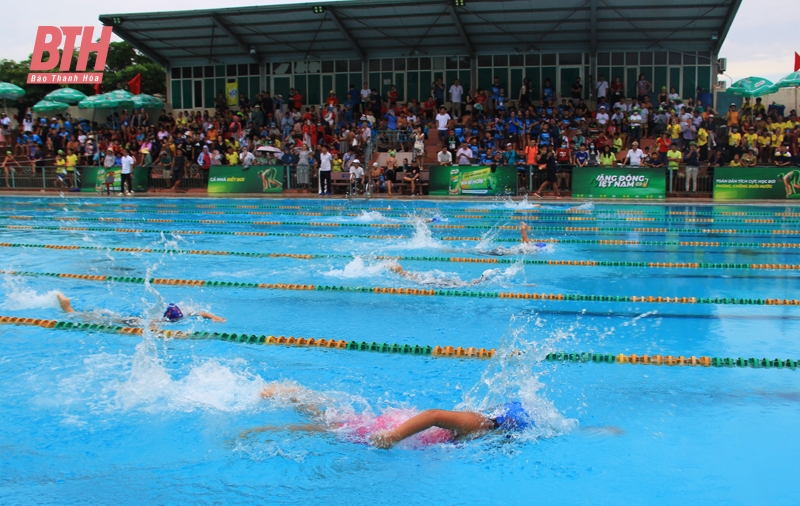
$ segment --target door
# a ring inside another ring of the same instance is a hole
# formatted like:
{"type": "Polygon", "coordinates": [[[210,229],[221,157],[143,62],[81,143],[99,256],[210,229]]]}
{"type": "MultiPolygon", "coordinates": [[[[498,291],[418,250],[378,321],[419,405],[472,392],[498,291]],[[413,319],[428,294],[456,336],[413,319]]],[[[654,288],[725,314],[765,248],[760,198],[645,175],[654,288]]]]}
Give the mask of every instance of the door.
{"type": "Polygon", "coordinates": [[[582,69],[578,66],[573,67],[560,67],[559,72],[559,83],[557,87],[559,100],[564,98],[569,99],[572,97],[571,92],[571,88],[577,79],[581,78],[584,85],[583,92],[585,98],[586,86],[583,82],[582,75],[582,69]]]}
{"type": "Polygon", "coordinates": [[[273,88],[274,92],[273,96],[280,95],[283,99],[285,105],[290,99],[288,94],[291,87],[291,77],[287,76],[282,77],[273,77],[273,88]]]}
{"type": "Polygon", "coordinates": [[[203,99],[203,80],[193,80],[193,108],[204,108],[203,99]]]}

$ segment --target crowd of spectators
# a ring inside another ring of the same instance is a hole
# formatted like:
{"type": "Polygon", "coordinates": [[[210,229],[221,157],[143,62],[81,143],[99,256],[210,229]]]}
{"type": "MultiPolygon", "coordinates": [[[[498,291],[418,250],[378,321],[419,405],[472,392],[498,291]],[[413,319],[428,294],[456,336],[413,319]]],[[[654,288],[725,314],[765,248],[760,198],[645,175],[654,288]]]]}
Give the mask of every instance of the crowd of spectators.
{"type": "MultiPolygon", "coordinates": [[[[362,160],[370,175],[429,165],[503,164],[519,166],[522,183],[539,169],[546,171],[546,182],[556,191],[569,188],[573,168],[618,165],[662,167],[671,172],[684,169],[687,192],[692,181],[694,191],[699,167],[798,164],[800,125],[794,110],[783,116],[782,110],[746,98],[741,108],[732,105],[723,115],[692,97],[683,101],[674,88],[655,90],[642,74],[636,83],[637,95],[628,98],[619,76],[610,83],[602,75],[592,86],[592,100],[588,101],[580,78],[571,85],[569,97],[559,97],[548,78],[539,91],[525,78],[516,97],[507,97],[505,85],[496,77],[490,89],[464,90],[457,79],[449,87],[440,79],[431,84],[431,93],[425,101],[400,102],[394,85],[384,96],[364,83],[360,90],[352,84],[343,104],[332,90],[324,104],[305,105],[301,91],[292,89],[286,98],[262,91],[252,101],[244,96],[234,111],[219,92],[214,111],[164,111],[155,119],[142,110],[116,112],[100,124],[63,115],[36,118],[25,108],[20,106],[16,119],[19,126],[13,135],[11,117],[0,116],[4,145],[12,141],[17,165],[21,156],[32,168],[55,165],[74,186],[74,167],[81,165],[119,166],[127,150],[137,166],[148,168],[156,177],[181,176],[207,180],[211,165],[239,166],[244,171],[255,165],[285,165],[295,186],[320,191],[330,191],[317,185],[318,170],[349,171],[354,160],[362,160]],[[375,146],[412,153],[411,160],[375,169],[370,164],[375,146]],[[435,139],[442,150],[433,158],[426,149],[426,139],[435,139]],[[330,163],[321,164],[322,146],[330,156],[330,163]]],[[[171,187],[180,192],[180,180],[171,187]]]]}

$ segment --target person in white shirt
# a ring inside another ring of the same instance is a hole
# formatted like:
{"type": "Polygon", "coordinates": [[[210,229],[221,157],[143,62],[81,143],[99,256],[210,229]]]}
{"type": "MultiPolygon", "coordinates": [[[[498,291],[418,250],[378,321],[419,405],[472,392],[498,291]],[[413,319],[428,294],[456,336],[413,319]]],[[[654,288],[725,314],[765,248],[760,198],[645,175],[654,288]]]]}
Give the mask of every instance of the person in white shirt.
{"type": "Polygon", "coordinates": [[[471,165],[472,161],[473,153],[466,142],[462,142],[456,154],[456,158],[459,165],[471,165]]]}
{"type": "Polygon", "coordinates": [[[438,154],[437,158],[440,165],[452,165],[452,154],[448,151],[445,145],[438,154]]]}
{"type": "Polygon", "coordinates": [[[239,156],[242,166],[243,171],[249,170],[249,168],[256,162],[256,158],[245,146],[239,156]]]}
{"type": "Polygon", "coordinates": [[[609,84],[604,75],[601,74],[599,79],[596,84],[597,93],[596,96],[597,99],[607,97],[607,93],[609,86],[609,84]]]}
{"type": "Polygon", "coordinates": [[[123,194],[128,195],[132,194],[132,172],[135,161],[131,155],[129,150],[125,149],[124,148],[121,160],[121,183],[123,194]]]}
{"type": "Polygon", "coordinates": [[[640,167],[642,161],[644,157],[644,153],[639,147],[639,142],[633,141],[631,149],[627,152],[624,165],[628,164],[632,167],[640,167]]]}
{"type": "Polygon", "coordinates": [[[452,118],[446,111],[445,107],[441,107],[439,114],[437,114],[436,118],[438,133],[438,140],[443,143],[447,143],[448,131],[448,125],[452,118]]]}
{"type": "Polygon", "coordinates": [[[331,193],[331,167],[332,155],[328,152],[328,148],[326,146],[322,146],[320,153],[319,180],[319,196],[323,195],[323,189],[329,197],[331,193]]]}
{"type": "Polygon", "coordinates": [[[609,116],[606,110],[605,106],[601,105],[597,113],[595,118],[597,123],[602,127],[606,125],[609,120],[609,116]]]}
{"type": "Polygon", "coordinates": [[[459,83],[459,79],[455,79],[453,84],[449,89],[450,96],[451,100],[453,113],[455,117],[460,117],[463,113],[462,106],[463,108],[462,98],[464,91],[462,87],[459,83]]]}
{"type": "Polygon", "coordinates": [[[354,190],[358,190],[358,187],[363,185],[364,169],[361,167],[359,159],[356,159],[351,162],[350,171],[350,176],[351,188],[355,187],[354,190]]]}

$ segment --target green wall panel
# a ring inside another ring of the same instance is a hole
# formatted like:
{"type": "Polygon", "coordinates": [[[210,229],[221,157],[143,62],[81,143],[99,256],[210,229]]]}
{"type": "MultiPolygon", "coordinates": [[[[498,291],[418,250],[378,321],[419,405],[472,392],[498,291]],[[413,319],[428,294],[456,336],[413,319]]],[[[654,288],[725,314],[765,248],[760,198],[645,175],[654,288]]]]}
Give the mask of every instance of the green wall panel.
{"type": "Polygon", "coordinates": [[[349,80],[347,74],[336,74],[335,79],[335,84],[334,88],[337,98],[342,105],[348,99],[349,87],[349,80]]]}
{"type": "Polygon", "coordinates": [[[711,71],[711,67],[707,66],[699,66],[697,69],[697,86],[702,88],[704,93],[709,93],[712,88],[711,71]]]}
{"type": "Polygon", "coordinates": [[[669,70],[669,77],[668,92],[674,86],[678,94],[682,96],[681,93],[681,69],[676,67],[670,67],[669,70]]]}
{"type": "Polygon", "coordinates": [[[533,96],[534,100],[538,100],[541,94],[541,73],[539,67],[527,67],[525,75],[532,83],[533,88],[533,96]]]}
{"type": "Polygon", "coordinates": [[[307,91],[305,103],[311,105],[321,105],[322,99],[320,87],[321,83],[321,76],[317,74],[312,74],[307,76],[307,91]]]}
{"type": "Polygon", "coordinates": [[[412,99],[416,99],[419,101],[424,101],[427,97],[421,99],[419,91],[420,91],[419,80],[419,72],[413,71],[407,72],[407,83],[406,98],[409,103],[412,99]]]}
{"type": "Polygon", "coordinates": [[[507,96],[511,99],[516,100],[518,99],[523,78],[523,68],[511,68],[510,71],[510,82],[509,86],[510,90],[508,88],[506,91],[507,96]]]}
{"type": "Polygon", "coordinates": [[[464,100],[466,97],[466,95],[472,87],[471,84],[471,70],[460,70],[458,74],[460,83],[464,91],[464,100]]]}
{"type": "Polygon", "coordinates": [[[239,77],[238,80],[238,96],[240,101],[242,97],[250,97],[250,92],[249,81],[247,77],[239,77]]]}
{"type": "Polygon", "coordinates": [[[181,98],[181,80],[171,80],[172,107],[175,109],[180,108],[182,103],[181,98]]]}
{"type": "Polygon", "coordinates": [[[193,84],[192,81],[187,79],[181,81],[182,87],[182,94],[181,107],[185,109],[193,107],[192,100],[193,97],[192,92],[192,88],[193,84]]]}
{"type": "Polygon", "coordinates": [[[215,92],[214,79],[208,78],[210,79],[204,79],[204,88],[203,95],[204,93],[203,102],[205,108],[215,108],[214,100],[215,96],[215,92]]]}
{"type": "Polygon", "coordinates": [[[667,67],[659,66],[654,68],[654,74],[653,83],[656,96],[661,93],[661,89],[664,85],[668,87],[668,71],[667,67]]]}
{"type": "Polygon", "coordinates": [[[478,68],[478,87],[490,94],[491,92],[491,87],[493,80],[493,74],[491,68],[478,68]]]}
{"type": "Polygon", "coordinates": [[[300,92],[303,97],[303,103],[308,105],[308,84],[306,75],[294,75],[294,82],[293,86],[296,90],[300,90],[300,92]]]}
{"type": "Polygon", "coordinates": [[[376,72],[370,72],[369,75],[369,85],[370,89],[374,89],[380,92],[381,88],[381,77],[380,73],[376,72]]]}
{"type": "Polygon", "coordinates": [[[626,76],[627,76],[625,81],[626,85],[626,97],[631,97],[635,98],[637,95],[637,88],[636,84],[638,79],[638,68],[626,68],[626,76]]]}
{"type": "Polygon", "coordinates": [[[431,71],[419,71],[419,98],[422,103],[427,100],[429,96],[432,96],[432,91],[431,87],[433,76],[431,71]]]}
{"type": "Polygon", "coordinates": [[[549,66],[547,67],[541,67],[541,80],[542,84],[540,89],[538,91],[538,96],[534,98],[541,100],[541,92],[544,87],[545,80],[550,79],[551,84],[556,93],[556,98],[559,99],[558,88],[557,89],[558,83],[557,75],[558,68],[554,66],[549,66]]]}
{"type": "Polygon", "coordinates": [[[683,86],[682,97],[685,99],[694,98],[696,94],[697,79],[696,74],[696,67],[692,66],[685,66],[683,69],[683,86]]]}

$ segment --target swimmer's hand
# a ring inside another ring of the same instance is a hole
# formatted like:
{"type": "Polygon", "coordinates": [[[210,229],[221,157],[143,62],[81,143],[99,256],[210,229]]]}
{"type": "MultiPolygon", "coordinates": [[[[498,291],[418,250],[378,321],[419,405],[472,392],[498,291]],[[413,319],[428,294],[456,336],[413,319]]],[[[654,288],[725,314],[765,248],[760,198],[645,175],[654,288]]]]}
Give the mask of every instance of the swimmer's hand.
{"type": "Polygon", "coordinates": [[[298,386],[279,382],[272,382],[263,387],[260,393],[261,397],[268,399],[277,396],[281,396],[297,392],[301,389],[298,386]]]}
{"type": "Polygon", "coordinates": [[[396,435],[393,431],[389,430],[385,430],[374,433],[369,439],[370,444],[375,447],[381,449],[391,449],[397,441],[396,435]]]}

